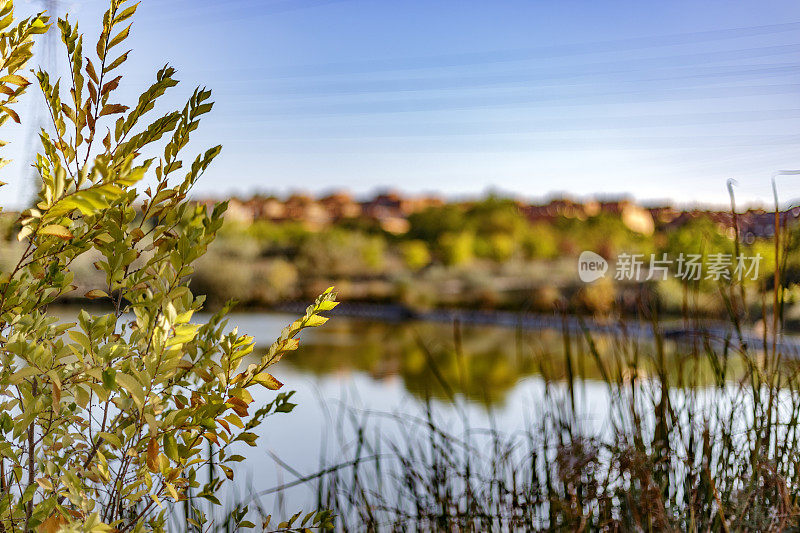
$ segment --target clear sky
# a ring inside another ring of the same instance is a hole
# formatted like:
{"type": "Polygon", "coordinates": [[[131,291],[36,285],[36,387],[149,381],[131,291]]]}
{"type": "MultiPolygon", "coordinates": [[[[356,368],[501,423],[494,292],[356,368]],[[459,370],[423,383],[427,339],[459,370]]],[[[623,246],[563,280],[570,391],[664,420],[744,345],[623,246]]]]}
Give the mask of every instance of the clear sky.
{"type": "MultiPolygon", "coordinates": [[[[800,168],[800,4],[795,1],[591,1],[233,0],[143,0],[130,42],[134,50],[125,89],[131,101],[163,62],[177,67],[183,85],[175,89],[171,103],[180,103],[197,83],[213,88],[217,106],[197,136],[196,146],[223,144],[223,154],[196,190],[198,194],[307,191],[316,192],[345,188],[361,194],[389,187],[411,192],[436,191],[451,195],[476,194],[491,188],[535,198],[562,191],[577,195],[628,193],[642,200],[669,199],[679,202],[727,202],[726,178],[737,178],[741,201],[770,201],[769,179],[774,170],[800,168]]],[[[70,10],[92,34],[105,1],[60,2],[59,11],[70,10]]],[[[6,173],[13,185],[0,190],[0,203],[15,203],[26,195],[21,163],[6,173]]],[[[779,183],[784,198],[800,197],[800,178],[782,178],[779,183]]],[[[10,153],[25,154],[25,128],[5,135],[16,142],[10,153]]],[[[38,3],[16,0],[28,10],[38,3]]]]}

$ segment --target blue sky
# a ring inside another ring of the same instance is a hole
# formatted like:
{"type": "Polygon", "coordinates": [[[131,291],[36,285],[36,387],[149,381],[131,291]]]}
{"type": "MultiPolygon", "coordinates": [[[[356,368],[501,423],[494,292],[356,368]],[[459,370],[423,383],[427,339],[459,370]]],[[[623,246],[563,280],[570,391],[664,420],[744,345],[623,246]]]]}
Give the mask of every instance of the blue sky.
{"type": "MultiPolygon", "coordinates": [[[[536,199],[561,191],[580,196],[628,193],[642,200],[669,199],[679,202],[726,203],[725,179],[737,178],[740,201],[770,201],[770,173],[782,168],[800,168],[800,6],[797,2],[641,1],[478,1],[296,0],[144,0],[130,40],[134,50],[124,91],[130,101],[165,61],[177,67],[182,84],[165,104],[179,105],[197,83],[213,88],[217,106],[196,137],[195,148],[222,143],[224,152],[196,190],[197,194],[306,191],[317,192],[346,188],[361,194],[390,187],[410,192],[436,191],[456,196],[500,189],[536,199]]],[[[70,10],[92,34],[105,1],[60,2],[59,11],[70,10]]],[[[26,196],[20,162],[5,174],[11,186],[0,190],[0,203],[13,203],[26,196]]],[[[785,178],[779,182],[784,198],[800,197],[800,180],[785,178]]],[[[25,134],[22,128],[5,135],[15,141],[11,154],[24,154],[25,134]]],[[[37,3],[17,0],[27,10],[37,3]]]]}

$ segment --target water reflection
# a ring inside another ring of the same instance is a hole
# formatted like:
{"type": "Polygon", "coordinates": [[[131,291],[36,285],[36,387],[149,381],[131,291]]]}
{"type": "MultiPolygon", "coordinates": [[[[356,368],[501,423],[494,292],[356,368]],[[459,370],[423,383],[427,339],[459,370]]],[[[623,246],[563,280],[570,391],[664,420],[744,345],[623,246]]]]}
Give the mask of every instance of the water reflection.
{"type": "MultiPolygon", "coordinates": [[[[336,317],[322,329],[312,332],[303,339],[302,348],[281,363],[317,377],[352,372],[364,373],[379,381],[391,377],[400,377],[406,391],[421,399],[429,397],[447,401],[455,393],[469,401],[492,407],[504,406],[509,393],[523,378],[534,375],[557,381],[565,380],[571,375],[587,380],[602,380],[604,372],[629,378],[628,368],[639,368],[637,378],[647,378],[648,361],[661,356],[653,339],[614,337],[592,333],[592,346],[579,334],[566,339],[559,330],[520,331],[509,328],[421,322],[386,323],[336,317]]],[[[699,338],[696,343],[667,340],[663,342],[664,356],[675,383],[702,387],[716,384],[715,375],[708,359],[703,357],[703,343],[699,338]]],[[[726,379],[734,379],[738,374],[735,354],[731,353],[731,369],[726,379]]]]}
{"type": "MultiPolygon", "coordinates": [[[[399,380],[405,392],[419,400],[431,398],[448,402],[455,394],[468,402],[494,408],[506,406],[510,392],[526,377],[535,376],[554,381],[565,381],[570,375],[589,381],[604,381],[604,372],[616,382],[618,377],[631,378],[629,368],[637,368],[637,378],[647,378],[654,358],[662,357],[651,335],[634,334],[613,336],[595,332],[591,334],[591,346],[580,332],[565,338],[561,331],[551,329],[525,330],[496,326],[447,324],[442,322],[385,322],[336,316],[322,328],[305,331],[301,337],[301,349],[285,357],[274,370],[277,375],[290,369],[316,381],[323,377],[337,377],[346,382],[353,374],[366,375],[377,383],[399,380]]],[[[720,364],[718,349],[714,357],[705,357],[702,337],[671,336],[662,343],[666,367],[671,374],[670,382],[689,387],[701,387],[719,384],[719,375],[712,366],[720,364]]],[[[258,345],[263,348],[273,342],[283,327],[297,318],[291,313],[234,313],[229,315],[228,326],[254,336],[258,345]]],[[[730,349],[727,380],[737,379],[741,371],[734,351],[730,349]]],[[[55,311],[65,321],[74,320],[77,310],[66,308],[55,311]]],[[[198,322],[206,321],[209,316],[195,315],[198,322]]]]}

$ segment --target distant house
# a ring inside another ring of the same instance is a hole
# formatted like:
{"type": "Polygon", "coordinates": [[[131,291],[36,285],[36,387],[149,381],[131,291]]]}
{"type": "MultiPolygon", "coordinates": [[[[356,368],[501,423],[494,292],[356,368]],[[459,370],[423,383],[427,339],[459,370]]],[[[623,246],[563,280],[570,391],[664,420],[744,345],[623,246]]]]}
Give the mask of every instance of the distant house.
{"type": "Polygon", "coordinates": [[[559,217],[572,218],[582,220],[598,214],[600,210],[599,203],[595,201],[581,202],[575,201],[569,198],[562,197],[553,199],[545,204],[534,204],[520,205],[519,210],[530,222],[550,222],[559,217]]]}
{"type": "Polygon", "coordinates": [[[356,218],[362,214],[362,206],[357,202],[353,198],[349,193],[343,192],[338,192],[323,197],[319,199],[319,203],[325,210],[329,218],[334,221],[349,218],[356,218]]]}
{"type": "Polygon", "coordinates": [[[325,208],[317,201],[308,195],[300,194],[294,194],[287,199],[284,204],[286,219],[299,222],[309,229],[313,230],[317,230],[321,229],[330,223],[331,219],[325,208]]]}
{"type": "Polygon", "coordinates": [[[621,216],[622,222],[631,230],[644,235],[650,235],[654,233],[655,229],[655,224],[652,216],[649,211],[635,204],[631,203],[622,208],[621,216]]]}
{"type": "Polygon", "coordinates": [[[400,235],[408,232],[410,228],[410,223],[406,218],[400,217],[387,217],[379,220],[380,225],[383,230],[389,233],[400,235]]]}
{"type": "Polygon", "coordinates": [[[694,209],[688,211],[684,211],[679,214],[663,227],[667,229],[674,228],[679,228],[689,223],[694,220],[705,219],[710,221],[715,224],[718,230],[722,233],[727,233],[727,230],[732,228],[732,220],[730,212],[694,209]]]}
{"type": "Polygon", "coordinates": [[[666,224],[672,221],[682,213],[672,205],[665,205],[663,206],[651,206],[646,208],[655,222],[658,224],[666,224]]]}
{"type": "Polygon", "coordinates": [[[278,222],[286,220],[286,206],[280,199],[270,196],[272,197],[259,198],[258,219],[278,222]]]}
{"type": "Polygon", "coordinates": [[[233,196],[229,201],[228,208],[225,215],[227,220],[250,224],[256,219],[252,203],[249,201],[245,201],[233,196]]]}
{"type": "Polygon", "coordinates": [[[586,219],[590,215],[585,205],[567,198],[557,198],[550,200],[546,205],[535,204],[523,205],[519,208],[521,213],[532,222],[550,222],[559,217],[586,219]]]}
{"type": "Polygon", "coordinates": [[[391,191],[385,193],[379,194],[371,199],[361,203],[362,212],[366,216],[378,220],[394,217],[401,217],[403,214],[402,206],[403,200],[398,193],[391,191]]]}
{"type": "Polygon", "coordinates": [[[579,202],[563,197],[550,200],[546,205],[526,205],[520,206],[520,210],[527,219],[532,222],[551,222],[560,217],[583,220],[601,213],[621,217],[622,221],[632,230],[640,233],[651,234],[654,230],[653,218],[650,212],[628,199],[579,202]]]}
{"type": "Polygon", "coordinates": [[[430,208],[436,208],[444,206],[446,203],[441,197],[435,196],[416,196],[402,199],[400,207],[401,211],[407,216],[424,210],[430,208]]]}
{"type": "Polygon", "coordinates": [[[620,217],[625,226],[631,230],[642,234],[649,235],[653,233],[655,229],[655,224],[654,219],[650,211],[628,199],[620,199],[611,201],[600,201],[599,206],[602,213],[620,217]]]}
{"type": "Polygon", "coordinates": [[[411,227],[407,219],[409,215],[426,208],[444,204],[436,197],[411,198],[403,197],[398,192],[390,191],[376,195],[371,199],[361,203],[362,215],[378,222],[385,231],[396,234],[406,233],[411,227]]]}
{"type": "MultiPolygon", "coordinates": [[[[439,196],[406,196],[394,191],[385,191],[368,200],[357,202],[350,193],[340,191],[329,194],[317,199],[307,194],[296,193],[283,200],[274,196],[255,195],[248,199],[233,197],[228,202],[227,219],[247,224],[260,220],[276,222],[292,221],[301,223],[310,230],[321,230],[340,220],[361,217],[376,221],[387,233],[402,234],[409,230],[408,216],[431,207],[441,207],[447,203],[439,196]]],[[[643,207],[628,198],[601,199],[580,202],[567,197],[557,197],[543,204],[528,204],[516,202],[518,209],[529,221],[550,223],[561,217],[582,220],[601,214],[619,217],[630,230],[650,235],[656,227],[665,230],[681,227],[695,220],[704,219],[712,222],[720,232],[734,238],[733,218],[730,211],[694,209],[683,211],[669,205],[643,207]]],[[[774,236],[775,213],[761,208],[752,208],[737,215],[739,233],[744,242],[750,243],[757,239],[774,236]]],[[[800,206],[779,213],[780,223],[786,224],[800,220],[800,206]]],[[[202,197],[194,202],[210,211],[220,200],[202,197]]],[[[463,208],[471,203],[460,203],[463,208]]]]}
{"type": "MultiPolygon", "coordinates": [[[[733,216],[729,210],[705,210],[695,209],[684,211],[678,211],[670,209],[667,215],[655,212],[654,217],[666,229],[682,227],[694,220],[705,219],[713,223],[721,233],[733,238],[735,234],[733,224],[733,216]]],[[[735,216],[738,227],[740,239],[744,242],[749,244],[760,238],[771,238],[775,232],[775,211],[768,211],[762,208],[752,208],[735,216]]],[[[787,225],[800,219],[800,207],[796,207],[779,213],[779,223],[787,225]]],[[[654,212],[651,207],[651,215],[654,212]]]]}
{"type": "Polygon", "coordinates": [[[621,198],[619,199],[603,200],[599,200],[599,209],[601,213],[612,215],[621,216],[624,211],[635,205],[629,198],[621,198]]]}

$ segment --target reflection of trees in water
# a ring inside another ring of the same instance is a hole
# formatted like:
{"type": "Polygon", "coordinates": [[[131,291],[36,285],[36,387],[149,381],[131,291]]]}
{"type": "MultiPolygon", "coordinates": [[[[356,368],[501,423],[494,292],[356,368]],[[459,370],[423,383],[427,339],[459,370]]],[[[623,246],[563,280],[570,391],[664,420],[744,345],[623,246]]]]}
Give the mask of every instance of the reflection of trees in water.
{"type": "MultiPolygon", "coordinates": [[[[567,345],[561,332],[552,330],[532,331],[516,331],[508,328],[477,326],[461,327],[459,332],[452,325],[433,323],[384,323],[338,318],[328,323],[325,329],[314,333],[305,339],[300,350],[284,361],[297,368],[318,375],[352,371],[366,372],[377,379],[399,376],[403,380],[406,390],[417,396],[449,399],[449,390],[472,401],[494,405],[503,403],[508,392],[524,377],[535,375],[556,381],[564,380],[569,374],[588,380],[603,380],[600,364],[604,371],[623,376],[627,380],[634,377],[628,368],[638,368],[636,378],[645,379],[656,352],[649,341],[635,341],[599,335],[593,338],[599,361],[582,337],[571,336],[567,345]]],[[[667,343],[666,366],[673,377],[690,374],[702,385],[713,385],[712,371],[707,362],[698,363],[695,357],[689,365],[683,353],[688,347],[679,348],[673,343],[667,343]]]]}
{"type": "Polygon", "coordinates": [[[421,397],[428,395],[443,399],[448,397],[447,388],[474,401],[496,403],[503,400],[506,393],[523,377],[532,374],[536,370],[531,357],[518,358],[514,342],[514,331],[498,328],[464,328],[461,335],[461,350],[457,350],[453,327],[444,324],[418,323],[391,324],[338,319],[328,323],[329,327],[305,340],[301,349],[286,361],[297,368],[320,375],[344,371],[359,371],[368,373],[378,379],[399,375],[408,391],[421,397]]]}

